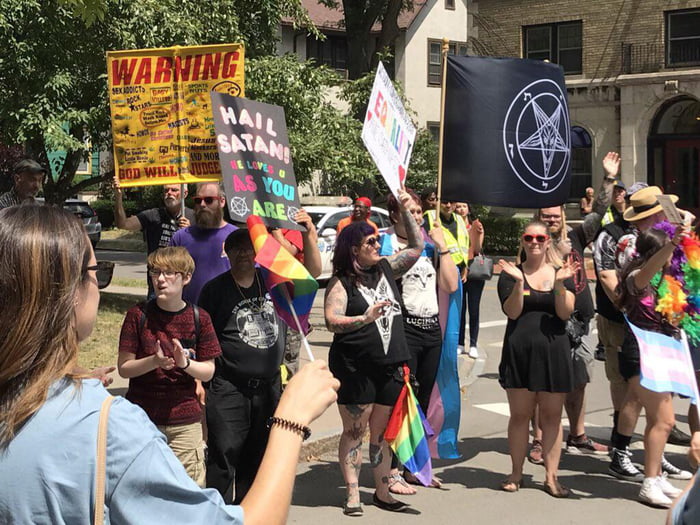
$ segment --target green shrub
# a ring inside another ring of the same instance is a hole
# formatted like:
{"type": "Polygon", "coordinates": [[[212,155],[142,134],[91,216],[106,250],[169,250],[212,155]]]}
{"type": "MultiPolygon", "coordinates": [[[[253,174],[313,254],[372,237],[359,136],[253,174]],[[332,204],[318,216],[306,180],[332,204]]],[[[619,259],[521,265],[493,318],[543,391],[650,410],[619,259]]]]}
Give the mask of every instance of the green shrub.
{"type": "Polygon", "coordinates": [[[503,217],[503,216],[488,215],[481,218],[485,233],[484,240],[484,252],[488,255],[501,255],[516,256],[519,245],[521,236],[525,226],[530,220],[526,218],[503,217]]]}

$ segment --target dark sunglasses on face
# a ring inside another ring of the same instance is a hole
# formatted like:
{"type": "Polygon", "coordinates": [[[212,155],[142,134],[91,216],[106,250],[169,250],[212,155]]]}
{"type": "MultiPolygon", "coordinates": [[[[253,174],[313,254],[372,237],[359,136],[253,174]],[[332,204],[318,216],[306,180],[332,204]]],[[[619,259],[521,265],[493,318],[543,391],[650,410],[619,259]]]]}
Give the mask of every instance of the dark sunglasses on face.
{"type": "Polygon", "coordinates": [[[377,237],[369,237],[365,242],[365,244],[372,247],[377,245],[378,243],[379,242],[377,237]]]}
{"type": "Polygon", "coordinates": [[[108,261],[97,261],[96,265],[89,266],[85,267],[85,271],[91,270],[92,271],[96,271],[96,277],[99,290],[107,287],[110,283],[112,279],[115,263],[108,261]]]}
{"type": "Polygon", "coordinates": [[[550,237],[547,235],[541,234],[535,235],[527,234],[523,234],[522,237],[523,241],[529,243],[535,241],[539,243],[544,243],[550,237]]]}
{"type": "Polygon", "coordinates": [[[193,200],[195,205],[201,205],[203,201],[205,204],[210,205],[215,201],[218,200],[218,197],[194,197],[193,200]]]}

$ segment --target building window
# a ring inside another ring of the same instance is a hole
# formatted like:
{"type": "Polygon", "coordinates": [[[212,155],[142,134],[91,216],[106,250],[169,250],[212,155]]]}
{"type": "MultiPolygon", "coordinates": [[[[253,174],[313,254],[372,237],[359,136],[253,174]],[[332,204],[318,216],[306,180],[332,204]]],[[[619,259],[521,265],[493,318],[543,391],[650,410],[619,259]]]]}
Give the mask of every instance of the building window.
{"type": "Polygon", "coordinates": [[[307,39],[307,58],[315,60],[317,64],[327,66],[337,70],[347,70],[347,41],[345,36],[340,36],[326,35],[326,39],[322,41],[311,38],[307,39]]]}
{"type": "Polygon", "coordinates": [[[583,128],[579,126],[573,126],[571,129],[571,144],[572,148],[571,169],[571,182],[569,198],[569,202],[578,202],[584,196],[586,188],[592,185],[592,141],[588,132],[583,128]]]}
{"type": "Polygon", "coordinates": [[[675,11],[666,13],[666,59],[668,66],[676,66],[695,65],[700,63],[700,9],[691,10],[675,11]]]}
{"type": "Polygon", "coordinates": [[[445,0],[445,9],[451,10],[455,10],[455,0],[445,0]]]}
{"type": "MultiPolygon", "coordinates": [[[[429,39],[428,42],[428,86],[441,86],[442,65],[441,58],[442,41],[429,39]]],[[[452,55],[467,56],[467,46],[466,42],[449,41],[449,46],[448,53],[452,55]]]]}
{"type": "Polygon", "coordinates": [[[440,129],[440,123],[438,122],[430,121],[426,123],[426,126],[431,135],[432,140],[437,144],[439,143],[440,129]]]}
{"type": "Polygon", "coordinates": [[[547,60],[561,65],[566,74],[582,74],[582,21],[569,22],[523,27],[523,46],[525,58],[540,60],[547,60]]]}

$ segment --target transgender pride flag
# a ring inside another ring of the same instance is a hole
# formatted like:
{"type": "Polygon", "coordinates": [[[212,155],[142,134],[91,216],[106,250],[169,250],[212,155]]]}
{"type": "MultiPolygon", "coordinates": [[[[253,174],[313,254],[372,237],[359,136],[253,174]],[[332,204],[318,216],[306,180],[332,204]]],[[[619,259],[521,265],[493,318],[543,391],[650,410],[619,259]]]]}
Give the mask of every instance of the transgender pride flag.
{"type": "Polygon", "coordinates": [[[698,396],[698,390],[686,336],[684,332],[680,341],[660,333],[644,330],[636,326],[626,319],[639,345],[641,370],[641,377],[640,384],[649,390],[656,392],[673,392],[689,397],[697,406],[698,396]]]}

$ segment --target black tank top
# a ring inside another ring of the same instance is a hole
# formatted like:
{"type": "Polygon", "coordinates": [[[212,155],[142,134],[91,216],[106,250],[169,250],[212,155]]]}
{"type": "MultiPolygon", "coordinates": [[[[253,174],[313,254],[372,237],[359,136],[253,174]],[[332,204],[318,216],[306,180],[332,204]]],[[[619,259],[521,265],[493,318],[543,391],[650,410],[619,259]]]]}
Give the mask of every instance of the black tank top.
{"type": "Polygon", "coordinates": [[[390,264],[384,258],[373,268],[377,274],[375,280],[376,284],[371,287],[357,284],[354,278],[343,277],[339,279],[346,291],[348,299],[345,316],[358,316],[364,314],[368,307],[379,301],[391,300],[391,306],[386,307],[384,315],[372,323],[364,325],[356,331],[334,335],[330,351],[341,353],[345,358],[370,362],[380,365],[402,362],[409,359],[410,355],[405,338],[403,323],[401,297],[390,264]]]}

